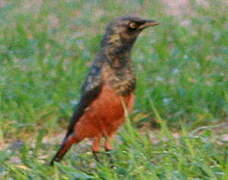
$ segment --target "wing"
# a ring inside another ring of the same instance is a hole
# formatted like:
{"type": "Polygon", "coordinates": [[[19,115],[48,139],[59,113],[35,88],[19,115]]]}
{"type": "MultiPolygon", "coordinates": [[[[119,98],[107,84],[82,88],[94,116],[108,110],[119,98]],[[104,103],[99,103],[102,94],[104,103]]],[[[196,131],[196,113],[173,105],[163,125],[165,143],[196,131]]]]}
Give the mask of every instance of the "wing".
{"type": "Polygon", "coordinates": [[[74,112],[69,124],[67,133],[65,139],[73,132],[74,128],[75,125],[83,114],[85,109],[93,102],[99,94],[102,86],[101,74],[102,64],[95,61],[95,62],[92,66],[90,71],[85,82],[82,87],[81,93],[82,93],[80,100],[75,111],[74,112]]]}

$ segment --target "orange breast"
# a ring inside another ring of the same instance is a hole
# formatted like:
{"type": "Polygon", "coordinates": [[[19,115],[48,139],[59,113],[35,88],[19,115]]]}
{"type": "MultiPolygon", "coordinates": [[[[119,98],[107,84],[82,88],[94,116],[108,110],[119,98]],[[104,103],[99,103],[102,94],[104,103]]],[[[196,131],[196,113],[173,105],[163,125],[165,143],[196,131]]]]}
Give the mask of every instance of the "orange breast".
{"type": "Polygon", "coordinates": [[[75,132],[77,136],[81,139],[86,138],[91,138],[99,136],[109,136],[113,134],[123,122],[124,120],[124,111],[123,102],[126,106],[129,113],[130,112],[133,106],[134,100],[134,96],[135,95],[131,94],[127,96],[120,96],[115,93],[110,87],[106,85],[102,89],[99,96],[98,95],[97,99],[93,101],[89,107],[87,107],[83,115],[77,123],[75,127],[75,132]]]}

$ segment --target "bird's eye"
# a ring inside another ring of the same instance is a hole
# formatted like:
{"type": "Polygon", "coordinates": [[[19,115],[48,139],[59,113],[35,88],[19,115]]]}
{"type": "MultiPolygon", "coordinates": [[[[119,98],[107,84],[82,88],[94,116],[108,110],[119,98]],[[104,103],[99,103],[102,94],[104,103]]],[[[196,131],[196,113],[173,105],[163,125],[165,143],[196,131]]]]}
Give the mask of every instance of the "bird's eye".
{"type": "Polygon", "coordinates": [[[135,22],[131,22],[129,23],[129,27],[132,31],[133,30],[137,29],[138,26],[137,25],[135,22]]]}

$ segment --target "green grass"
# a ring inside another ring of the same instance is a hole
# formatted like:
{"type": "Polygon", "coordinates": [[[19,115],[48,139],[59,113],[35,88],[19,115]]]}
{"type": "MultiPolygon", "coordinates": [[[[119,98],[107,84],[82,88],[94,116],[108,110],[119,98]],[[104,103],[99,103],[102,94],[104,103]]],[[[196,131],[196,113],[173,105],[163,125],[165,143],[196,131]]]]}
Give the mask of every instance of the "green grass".
{"type": "Polygon", "coordinates": [[[46,1],[10,0],[5,2],[0,9],[0,153],[0,179],[113,179],[176,179],[180,180],[219,179],[228,179],[227,144],[222,138],[227,128],[224,123],[227,119],[228,106],[227,59],[228,52],[227,3],[221,0],[208,1],[206,6],[199,5],[194,1],[189,1],[190,12],[177,16],[173,16],[167,13],[165,4],[158,0],[110,1],[100,0],[78,1],[70,0],[46,1]],[[115,149],[112,153],[115,163],[115,169],[110,168],[106,155],[101,155],[102,164],[96,164],[89,152],[87,144],[82,142],[79,146],[74,146],[61,163],[54,167],[50,167],[46,165],[56,150],[57,145],[61,140],[56,135],[64,131],[79,96],[79,90],[88,70],[88,66],[99,49],[99,44],[106,25],[112,18],[132,13],[137,13],[144,17],[154,19],[160,22],[160,26],[146,30],[138,39],[133,51],[134,66],[137,72],[137,99],[135,110],[127,124],[120,130],[119,135],[114,143],[115,149]],[[157,129],[150,128],[155,124],[157,129]]]}

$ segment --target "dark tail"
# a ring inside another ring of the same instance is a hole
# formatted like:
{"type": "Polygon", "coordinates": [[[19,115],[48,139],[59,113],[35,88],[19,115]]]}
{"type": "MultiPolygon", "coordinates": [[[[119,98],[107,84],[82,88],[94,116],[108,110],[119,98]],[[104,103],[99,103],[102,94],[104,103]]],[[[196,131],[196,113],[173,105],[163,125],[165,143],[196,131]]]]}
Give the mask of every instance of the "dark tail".
{"type": "Polygon", "coordinates": [[[53,158],[50,163],[51,166],[54,165],[54,162],[58,162],[61,161],[64,156],[74,143],[77,143],[81,140],[78,140],[74,137],[76,136],[71,136],[73,135],[66,137],[63,142],[61,146],[58,151],[53,158]]]}

